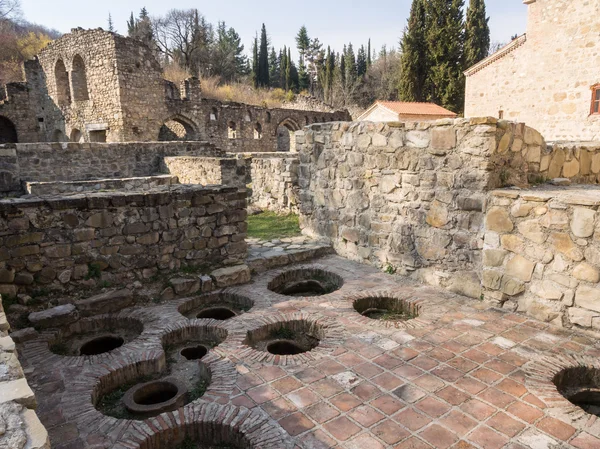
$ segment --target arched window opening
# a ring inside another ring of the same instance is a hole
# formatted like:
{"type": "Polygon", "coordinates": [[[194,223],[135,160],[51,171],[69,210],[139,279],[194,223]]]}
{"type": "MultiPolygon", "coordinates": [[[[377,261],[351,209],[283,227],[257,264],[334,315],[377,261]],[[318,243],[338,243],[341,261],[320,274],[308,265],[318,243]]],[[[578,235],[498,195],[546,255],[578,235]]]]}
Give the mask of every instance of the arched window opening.
{"type": "Polygon", "coordinates": [[[309,125],[310,123],[309,117],[307,116],[303,117],[305,118],[305,125],[309,125]]]}
{"type": "Polygon", "coordinates": [[[281,122],[277,129],[277,151],[285,152],[296,151],[296,147],[295,132],[299,130],[300,126],[292,120],[288,118],[281,122]]]}
{"type": "Polygon", "coordinates": [[[89,96],[86,71],[85,64],[80,55],[76,55],[73,60],[73,64],[72,68],[71,77],[73,93],[73,101],[82,101],[89,100],[89,96]]]}
{"type": "Polygon", "coordinates": [[[71,143],[72,142],[79,143],[84,143],[84,140],[82,132],[79,129],[75,128],[71,131],[70,138],[71,143]]]}
{"type": "Polygon", "coordinates": [[[56,100],[59,106],[62,106],[71,103],[71,96],[69,84],[69,76],[64,63],[60,58],[55,65],[56,100]]]}
{"type": "Polygon", "coordinates": [[[272,118],[271,113],[267,111],[266,114],[266,123],[271,123],[272,118]]]}
{"type": "Polygon", "coordinates": [[[260,123],[256,123],[254,127],[254,139],[262,139],[262,127],[260,123]]]}
{"type": "Polygon", "coordinates": [[[18,143],[18,138],[15,126],[12,121],[5,117],[0,116],[0,144],[9,143],[18,143]]]}
{"type": "Polygon", "coordinates": [[[236,123],[232,121],[231,120],[228,124],[228,138],[231,139],[235,139],[237,138],[237,134],[236,123]]]}
{"type": "Polygon", "coordinates": [[[218,119],[218,109],[215,107],[214,106],[211,110],[209,118],[210,118],[210,121],[217,121],[218,119]]]}
{"type": "Polygon", "coordinates": [[[68,140],[67,139],[64,133],[60,130],[57,129],[53,132],[52,137],[52,142],[65,142],[68,140]]]}
{"type": "Polygon", "coordinates": [[[161,141],[192,141],[197,140],[197,133],[195,132],[195,128],[193,124],[179,117],[173,117],[165,122],[160,128],[158,140],[161,141]]]}
{"type": "Polygon", "coordinates": [[[252,114],[248,111],[247,110],[244,117],[244,121],[247,122],[251,122],[252,120],[252,114]]]}

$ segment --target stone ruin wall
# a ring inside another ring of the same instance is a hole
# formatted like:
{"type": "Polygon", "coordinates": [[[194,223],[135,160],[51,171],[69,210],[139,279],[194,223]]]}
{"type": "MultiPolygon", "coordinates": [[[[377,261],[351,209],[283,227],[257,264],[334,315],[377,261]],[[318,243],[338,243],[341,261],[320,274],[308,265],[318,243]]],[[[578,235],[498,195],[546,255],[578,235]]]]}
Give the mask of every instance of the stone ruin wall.
{"type": "Polygon", "coordinates": [[[246,192],[246,165],[245,161],[234,158],[196,157],[166,157],[163,161],[163,171],[177,177],[179,183],[184,184],[217,185],[225,185],[239,188],[246,192]]]}
{"type": "Polygon", "coordinates": [[[252,158],[250,166],[252,194],[248,201],[252,207],[262,210],[267,210],[281,214],[298,213],[298,191],[300,183],[298,176],[299,157],[291,155],[276,155],[270,158],[267,153],[262,156],[252,158]]]}
{"type": "MultiPolygon", "coordinates": [[[[8,120],[15,130],[17,134],[25,141],[35,141],[44,140],[45,136],[40,132],[35,114],[31,114],[30,109],[30,92],[26,83],[11,83],[4,86],[0,85],[0,120],[3,117],[8,120]]],[[[0,144],[3,143],[0,135],[0,144]]]]}
{"type": "Polygon", "coordinates": [[[47,182],[76,181],[109,178],[119,178],[142,177],[160,174],[164,157],[173,156],[223,156],[222,152],[206,142],[150,142],[146,143],[134,142],[132,143],[104,144],[97,143],[93,144],[60,143],[48,144],[43,143],[33,144],[0,145],[0,192],[15,191],[21,190],[21,184],[25,181],[47,182]]]}
{"type": "Polygon", "coordinates": [[[528,313],[538,319],[561,326],[575,325],[587,328],[600,329],[600,221],[600,189],[596,186],[577,186],[562,188],[541,186],[530,190],[505,189],[491,192],[485,222],[485,238],[482,279],[484,299],[510,309],[528,313]]]}
{"type": "Polygon", "coordinates": [[[22,292],[32,293],[39,290],[67,290],[96,287],[102,282],[119,285],[152,277],[160,270],[175,270],[184,266],[217,268],[244,263],[246,256],[246,194],[233,187],[172,186],[145,192],[102,192],[65,196],[0,200],[0,294],[11,298],[22,292]]]}
{"type": "Polygon", "coordinates": [[[467,71],[466,82],[465,117],[496,116],[503,110],[503,119],[525,123],[541,132],[548,141],[565,141],[600,140],[600,115],[590,115],[592,92],[590,88],[600,82],[600,58],[596,50],[600,28],[598,2],[585,0],[538,0],[527,2],[529,10],[527,33],[511,43],[514,49],[492,62],[484,61],[467,71]]]}

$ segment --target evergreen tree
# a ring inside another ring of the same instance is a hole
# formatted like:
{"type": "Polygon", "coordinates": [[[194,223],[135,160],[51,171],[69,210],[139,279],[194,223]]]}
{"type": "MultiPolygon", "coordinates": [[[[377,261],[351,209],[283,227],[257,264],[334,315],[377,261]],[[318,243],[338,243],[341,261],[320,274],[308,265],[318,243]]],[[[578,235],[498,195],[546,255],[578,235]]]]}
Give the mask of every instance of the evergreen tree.
{"type": "Polygon", "coordinates": [[[346,85],[352,85],[356,81],[357,77],[357,72],[356,59],[352,44],[350,42],[346,50],[345,59],[345,73],[346,85]]]}
{"type": "MultiPolygon", "coordinates": [[[[285,72],[286,86],[286,90],[292,90],[292,68],[291,51],[288,47],[287,51],[286,60],[285,72]]],[[[285,53],[285,49],[284,47],[284,51],[285,53]]]]}
{"type": "Polygon", "coordinates": [[[129,37],[133,37],[135,33],[136,29],[136,21],[135,21],[133,12],[131,12],[130,18],[127,22],[128,35],[129,37]]]}
{"type": "Polygon", "coordinates": [[[311,41],[308,35],[306,27],[303,25],[299,31],[296,37],[297,48],[299,52],[301,62],[304,63],[306,54],[310,47],[311,41]]]}
{"type": "Polygon", "coordinates": [[[324,83],[323,87],[324,91],[324,98],[326,102],[331,100],[330,99],[332,91],[334,71],[335,55],[331,51],[330,47],[328,45],[325,62],[325,68],[324,83]]]}
{"type": "Polygon", "coordinates": [[[367,68],[371,67],[372,63],[371,48],[371,41],[370,37],[368,41],[367,58],[367,68]]]}
{"type": "Polygon", "coordinates": [[[344,44],[343,52],[340,56],[340,61],[339,68],[340,66],[339,75],[340,81],[342,88],[345,88],[347,82],[346,77],[346,57],[347,49],[345,45],[344,44]]]}
{"type": "Polygon", "coordinates": [[[303,91],[308,89],[309,87],[310,82],[310,78],[308,73],[304,62],[301,58],[299,62],[298,72],[298,76],[299,80],[298,83],[298,87],[299,91],[303,91]]]}
{"type": "Polygon", "coordinates": [[[263,23],[261,31],[260,46],[258,57],[257,80],[258,86],[263,87],[269,87],[269,62],[268,39],[265,24],[263,23]]]}
{"type": "Polygon", "coordinates": [[[114,26],[111,14],[109,11],[108,20],[108,30],[111,32],[115,32],[114,27],[114,26]]]}
{"type": "Polygon", "coordinates": [[[274,47],[271,47],[271,51],[269,57],[269,74],[270,86],[275,88],[280,87],[280,61],[278,57],[274,47]]]}
{"type": "Polygon", "coordinates": [[[259,70],[259,66],[258,43],[258,38],[255,36],[252,49],[253,53],[252,64],[252,71],[251,75],[252,81],[254,88],[258,88],[259,84],[258,74],[259,70]]]}
{"type": "Polygon", "coordinates": [[[366,52],[364,46],[361,46],[358,51],[357,56],[357,63],[356,61],[357,69],[357,74],[358,78],[363,78],[366,74],[368,66],[367,63],[367,59],[366,52]]]}
{"type": "Polygon", "coordinates": [[[434,102],[455,112],[461,112],[464,104],[464,93],[463,56],[462,52],[464,44],[463,0],[430,0],[426,3],[427,23],[427,41],[430,59],[429,80],[428,86],[430,99],[434,102]]]}
{"type": "Polygon", "coordinates": [[[468,7],[465,29],[464,60],[464,69],[468,68],[476,64],[488,55],[490,44],[490,35],[489,20],[486,16],[485,0],[470,0],[469,9],[468,7]]]}
{"type": "Polygon", "coordinates": [[[244,45],[241,44],[241,39],[238,33],[232,28],[227,28],[225,22],[219,22],[217,28],[217,37],[212,49],[212,53],[211,57],[212,63],[212,74],[220,76],[223,81],[228,82],[235,81],[241,76],[247,74],[247,58],[244,54],[244,45]]]}
{"type": "MultiPolygon", "coordinates": [[[[429,58],[426,38],[427,36],[427,21],[425,4],[425,0],[413,0],[410,16],[401,43],[401,67],[399,91],[399,98],[403,101],[411,101],[422,102],[428,100],[428,95],[426,90],[429,66],[428,59],[429,58]]],[[[382,50],[385,57],[385,46],[382,50]]]]}

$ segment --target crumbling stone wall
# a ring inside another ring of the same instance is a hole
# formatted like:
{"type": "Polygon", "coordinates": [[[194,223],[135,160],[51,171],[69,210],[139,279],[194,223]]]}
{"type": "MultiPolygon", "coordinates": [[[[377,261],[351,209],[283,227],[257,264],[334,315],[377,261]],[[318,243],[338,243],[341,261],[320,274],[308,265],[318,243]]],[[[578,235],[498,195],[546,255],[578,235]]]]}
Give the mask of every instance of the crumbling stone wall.
{"type": "Polygon", "coordinates": [[[298,212],[298,196],[299,180],[298,175],[299,157],[268,157],[268,153],[251,158],[251,166],[252,195],[250,199],[250,205],[255,208],[285,214],[298,212]]]}
{"type": "MultiPolygon", "coordinates": [[[[16,142],[7,130],[0,129],[0,143],[5,143],[9,140],[14,143],[21,141],[26,142],[39,140],[43,140],[44,136],[37,122],[35,114],[31,114],[30,93],[28,86],[24,83],[11,83],[5,86],[0,85],[0,121],[4,121],[8,122],[8,127],[13,127],[16,134],[16,142]]],[[[0,122],[0,128],[2,128],[2,124],[0,122]]]]}
{"type": "Polygon", "coordinates": [[[183,184],[218,185],[232,186],[245,189],[246,171],[246,165],[244,161],[233,158],[186,157],[166,157],[163,162],[165,171],[178,178],[179,182],[183,184]]]}
{"type": "Polygon", "coordinates": [[[178,177],[169,175],[159,175],[155,176],[130,178],[106,179],[100,179],[88,181],[65,181],[43,182],[24,182],[25,193],[38,196],[41,195],[56,195],[97,191],[117,190],[128,191],[136,190],[141,191],[147,191],[160,186],[166,186],[179,184],[178,177]]]}
{"type": "Polygon", "coordinates": [[[20,292],[31,292],[41,289],[62,290],[93,286],[102,280],[122,284],[132,280],[152,277],[160,270],[178,269],[182,265],[218,267],[243,263],[246,256],[246,193],[232,187],[171,186],[146,192],[105,192],[66,196],[4,200],[0,200],[0,227],[2,234],[0,250],[0,294],[12,296],[20,292]]]}
{"type": "Polygon", "coordinates": [[[527,0],[529,11],[527,33],[509,44],[506,48],[479,63],[466,72],[465,116],[470,117],[490,115],[498,117],[502,110],[503,118],[526,123],[541,132],[548,141],[600,140],[600,114],[590,114],[592,97],[591,87],[600,83],[600,62],[594,50],[598,39],[598,2],[584,0],[527,0]]]}
{"type": "Polygon", "coordinates": [[[34,144],[0,145],[0,192],[20,190],[22,181],[50,182],[61,181],[75,181],[110,178],[144,177],[161,173],[163,157],[184,155],[197,156],[223,156],[222,152],[206,142],[153,142],[147,143],[133,142],[131,143],[105,144],[46,144],[42,143],[34,144]]]}
{"type": "Polygon", "coordinates": [[[527,313],[538,319],[562,326],[575,325],[588,328],[600,329],[600,215],[598,211],[600,204],[600,187],[578,186],[563,188],[544,186],[531,190],[500,190],[491,192],[485,219],[485,244],[483,254],[483,271],[482,280],[484,298],[488,301],[527,313]]]}

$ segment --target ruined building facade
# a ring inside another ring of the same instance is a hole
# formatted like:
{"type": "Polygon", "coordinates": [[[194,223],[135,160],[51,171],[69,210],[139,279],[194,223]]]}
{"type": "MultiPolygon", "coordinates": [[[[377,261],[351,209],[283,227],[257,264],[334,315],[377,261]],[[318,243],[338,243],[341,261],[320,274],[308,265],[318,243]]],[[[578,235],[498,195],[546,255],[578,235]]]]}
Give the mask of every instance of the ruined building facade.
{"type": "Polygon", "coordinates": [[[466,73],[466,92],[465,117],[493,116],[513,121],[524,122],[538,130],[550,141],[596,140],[600,138],[600,54],[598,50],[598,37],[600,33],[600,3],[596,1],[580,0],[525,0],[528,10],[527,33],[519,37],[498,52],[469,69],[466,73]]]}
{"type": "Polygon", "coordinates": [[[286,109],[273,109],[202,99],[200,81],[194,78],[187,79],[179,86],[163,79],[162,69],[149,48],[141,42],[99,29],[95,30],[77,29],[49,44],[35,59],[24,63],[26,83],[14,83],[0,87],[0,142],[116,142],[139,141],[206,140],[227,151],[234,152],[289,150],[294,141],[293,133],[308,124],[349,119],[347,111],[321,112],[286,109]]]}

